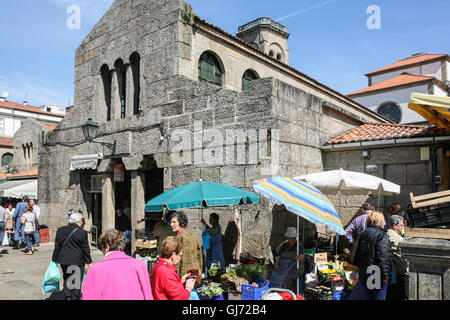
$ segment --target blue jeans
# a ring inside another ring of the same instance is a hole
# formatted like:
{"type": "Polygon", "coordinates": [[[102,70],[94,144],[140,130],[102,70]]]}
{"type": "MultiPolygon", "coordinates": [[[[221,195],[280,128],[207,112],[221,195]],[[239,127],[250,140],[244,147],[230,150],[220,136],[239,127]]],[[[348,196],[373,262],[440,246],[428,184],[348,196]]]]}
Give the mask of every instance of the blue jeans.
{"type": "Polygon", "coordinates": [[[381,289],[369,289],[367,286],[367,281],[371,274],[367,274],[364,270],[358,270],[358,282],[356,286],[350,295],[348,300],[386,300],[386,295],[388,283],[381,282],[381,289]]]}
{"type": "Polygon", "coordinates": [[[5,226],[4,222],[0,222],[0,251],[3,248],[2,245],[3,240],[5,232],[5,226]]]}
{"type": "Polygon", "coordinates": [[[24,231],[23,232],[24,225],[21,223],[20,218],[21,217],[17,217],[16,223],[15,226],[14,235],[14,239],[15,241],[19,241],[19,233],[21,233],[21,242],[25,242],[25,238],[24,231]]]}
{"type": "Polygon", "coordinates": [[[33,234],[34,242],[35,245],[39,245],[40,244],[39,229],[39,225],[37,221],[35,222],[36,226],[36,230],[33,234]]]}
{"type": "Polygon", "coordinates": [[[32,249],[32,242],[31,238],[33,234],[25,234],[25,238],[27,246],[27,248],[30,252],[32,249]]]}

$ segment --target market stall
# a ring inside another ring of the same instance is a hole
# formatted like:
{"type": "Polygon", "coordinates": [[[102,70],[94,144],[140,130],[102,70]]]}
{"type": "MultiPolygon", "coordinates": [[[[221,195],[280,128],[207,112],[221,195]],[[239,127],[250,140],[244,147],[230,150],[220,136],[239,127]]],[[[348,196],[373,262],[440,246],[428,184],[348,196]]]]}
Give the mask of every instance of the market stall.
{"type": "MultiPolygon", "coordinates": [[[[227,185],[203,181],[199,181],[172,189],[148,201],[145,207],[145,212],[151,216],[150,222],[161,220],[162,213],[166,210],[195,209],[201,209],[203,217],[203,208],[235,206],[258,203],[260,198],[253,193],[227,185]]],[[[204,270],[203,277],[201,269],[196,285],[196,289],[200,298],[205,300],[240,299],[244,291],[244,299],[247,293],[253,293],[256,289],[256,281],[260,281],[269,276],[268,270],[269,264],[263,259],[258,260],[243,254],[238,264],[225,266],[214,264],[208,269],[204,270]],[[245,290],[246,286],[253,287],[245,290]]],[[[147,263],[150,273],[158,258],[157,251],[157,237],[153,234],[152,225],[147,223],[146,228],[136,231],[136,251],[137,257],[147,263]]],[[[258,287],[263,295],[268,283],[258,282],[258,287]]]]}
{"type": "MultiPolygon", "coordinates": [[[[339,217],[334,207],[322,192],[310,185],[302,181],[291,178],[276,177],[274,178],[263,179],[254,182],[254,188],[256,192],[276,203],[278,205],[284,205],[287,210],[297,215],[297,256],[299,253],[299,241],[298,234],[300,217],[316,225],[325,225],[330,230],[340,235],[345,233],[339,217]]],[[[315,254],[321,252],[327,262],[333,255],[333,249],[331,246],[331,238],[325,234],[318,234],[316,244],[314,248],[309,248],[305,250],[305,264],[306,268],[305,273],[309,273],[314,268],[317,276],[317,266],[315,263],[315,254]]],[[[297,296],[299,293],[299,280],[297,280],[297,296]]],[[[297,260],[297,270],[300,264],[297,260]]],[[[334,289],[341,289],[341,286],[334,289]]]]}

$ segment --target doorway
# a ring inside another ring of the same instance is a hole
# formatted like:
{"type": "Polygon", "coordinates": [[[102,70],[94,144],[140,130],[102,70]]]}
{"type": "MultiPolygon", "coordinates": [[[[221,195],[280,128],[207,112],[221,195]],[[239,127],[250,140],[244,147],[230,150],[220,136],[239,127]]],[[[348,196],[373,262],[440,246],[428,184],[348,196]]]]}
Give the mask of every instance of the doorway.
{"type": "MultiPolygon", "coordinates": [[[[160,194],[164,193],[164,169],[156,167],[154,164],[151,169],[145,173],[145,201],[147,202],[160,194]]],[[[152,213],[145,212],[145,233],[148,234],[152,232],[159,221],[161,221],[162,215],[160,212],[152,213]]]]}

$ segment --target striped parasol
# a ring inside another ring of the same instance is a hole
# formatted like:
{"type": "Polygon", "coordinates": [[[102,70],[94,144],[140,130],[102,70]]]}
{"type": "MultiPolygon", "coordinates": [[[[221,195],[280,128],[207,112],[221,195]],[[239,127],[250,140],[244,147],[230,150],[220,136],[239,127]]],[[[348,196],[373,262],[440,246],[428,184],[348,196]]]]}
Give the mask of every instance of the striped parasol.
{"type": "Polygon", "coordinates": [[[292,212],[317,225],[326,225],[332,231],[340,235],[344,235],[345,233],[342,223],[337,212],[332,204],[323,193],[314,187],[302,181],[291,178],[276,177],[254,181],[254,187],[255,191],[265,197],[279,205],[284,205],[288,211],[292,212]]]}

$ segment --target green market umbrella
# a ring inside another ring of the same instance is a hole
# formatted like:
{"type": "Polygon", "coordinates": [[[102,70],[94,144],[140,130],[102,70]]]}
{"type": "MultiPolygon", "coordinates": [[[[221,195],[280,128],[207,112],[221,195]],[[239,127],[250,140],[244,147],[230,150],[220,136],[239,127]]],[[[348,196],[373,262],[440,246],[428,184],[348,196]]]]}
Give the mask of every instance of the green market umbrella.
{"type": "Polygon", "coordinates": [[[192,208],[215,207],[234,205],[259,203],[260,197],[252,193],[232,186],[210,182],[202,181],[192,183],[181,186],[168,191],[150,200],[145,206],[146,212],[161,212],[165,206],[170,210],[192,208]]]}

